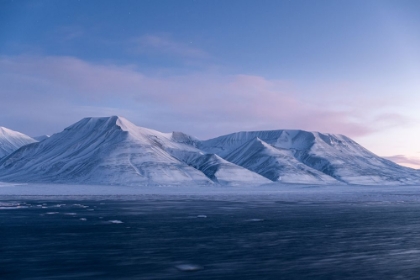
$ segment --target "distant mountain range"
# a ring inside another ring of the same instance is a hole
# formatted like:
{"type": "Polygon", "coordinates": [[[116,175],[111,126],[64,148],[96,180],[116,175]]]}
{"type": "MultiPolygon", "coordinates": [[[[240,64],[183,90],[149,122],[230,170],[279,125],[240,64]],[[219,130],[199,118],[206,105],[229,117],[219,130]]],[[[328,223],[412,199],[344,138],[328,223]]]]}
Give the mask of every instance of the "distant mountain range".
{"type": "Polygon", "coordinates": [[[35,182],[120,185],[134,186],[149,185],[221,185],[236,186],[268,184],[274,182],[287,183],[316,184],[397,185],[412,185],[420,183],[420,171],[398,165],[370,152],[346,136],[296,130],[284,130],[240,132],[202,141],[181,132],[165,133],[137,126],[122,117],[113,116],[102,118],[86,118],[51,136],[39,138],[40,142],[23,134],[3,128],[0,129],[0,181],[15,182],[35,182]]]}

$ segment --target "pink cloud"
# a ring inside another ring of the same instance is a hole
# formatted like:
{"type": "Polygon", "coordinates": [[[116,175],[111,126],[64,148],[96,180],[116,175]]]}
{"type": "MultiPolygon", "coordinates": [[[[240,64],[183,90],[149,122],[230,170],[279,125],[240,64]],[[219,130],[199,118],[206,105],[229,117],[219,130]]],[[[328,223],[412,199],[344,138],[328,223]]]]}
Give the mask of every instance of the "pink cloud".
{"type": "Polygon", "coordinates": [[[123,66],[115,65],[95,64],[71,57],[40,57],[18,56],[16,57],[0,57],[0,96],[2,100],[0,107],[3,113],[0,120],[4,125],[8,118],[21,118],[21,122],[28,118],[40,125],[43,121],[50,122],[52,117],[58,125],[64,122],[68,125],[89,113],[95,115],[112,113],[123,115],[140,125],[166,131],[179,130],[204,138],[241,130],[272,129],[291,128],[344,134],[351,137],[365,135],[387,127],[401,124],[406,120],[398,114],[384,113],[371,114],[373,110],[360,104],[356,115],[352,110],[338,110],[340,104],[325,102],[324,106],[309,102],[302,93],[296,91],[290,81],[267,79],[261,76],[243,75],[224,75],[208,72],[200,72],[182,75],[160,76],[151,76],[136,71],[135,67],[128,65],[123,66]],[[56,116],[62,116],[62,120],[56,116]]]}
{"type": "Polygon", "coordinates": [[[394,161],[395,163],[410,167],[418,169],[420,169],[420,160],[419,158],[415,158],[409,157],[402,155],[393,155],[395,156],[391,156],[383,157],[389,160],[394,161]]]}

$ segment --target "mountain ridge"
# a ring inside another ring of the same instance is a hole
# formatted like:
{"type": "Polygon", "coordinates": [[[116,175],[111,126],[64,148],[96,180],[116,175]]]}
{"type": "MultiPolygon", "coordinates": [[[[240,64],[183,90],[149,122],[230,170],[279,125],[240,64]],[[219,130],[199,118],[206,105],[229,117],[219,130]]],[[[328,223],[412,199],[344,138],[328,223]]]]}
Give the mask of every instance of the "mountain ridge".
{"type": "Polygon", "coordinates": [[[344,135],[323,133],[300,130],[275,130],[240,132],[233,133],[206,140],[200,140],[182,132],[163,133],[152,129],[140,127],[119,116],[95,118],[84,118],[46,139],[20,148],[9,155],[0,159],[0,180],[9,181],[131,185],[224,185],[233,186],[266,184],[271,182],[282,183],[317,184],[390,185],[407,185],[420,183],[420,171],[400,166],[374,154],[344,135]]]}

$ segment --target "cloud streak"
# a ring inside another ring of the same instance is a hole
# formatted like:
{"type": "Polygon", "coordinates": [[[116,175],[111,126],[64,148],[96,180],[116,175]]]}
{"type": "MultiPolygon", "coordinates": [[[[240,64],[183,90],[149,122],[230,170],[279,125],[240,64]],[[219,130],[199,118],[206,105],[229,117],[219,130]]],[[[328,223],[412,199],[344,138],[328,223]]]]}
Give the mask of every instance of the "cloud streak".
{"type": "Polygon", "coordinates": [[[151,35],[145,35],[131,40],[134,46],[134,51],[141,53],[149,53],[173,55],[174,56],[193,59],[206,59],[210,57],[208,53],[198,48],[192,47],[190,43],[183,43],[175,41],[171,39],[167,36],[151,35]]]}
{"type": "MultiPolygon", "coordinates": [[[[49,133],[60,130],[69,124],[87,115],[94,116],[117,114],[125,116],[137,124],[164,131],[179,130],[204,138],[241,130],[291,128],[344,134],[352,137],[365,135],[390,126],[401,125],[406,121],[403,116],[382,113],[374,116],[356,114],[349,110],[335,110],[333,105],[326,102],[324,107],[306,102],[301,93],[294,91],[292,83],[280,80],[271,80],[260,76],[244,75],[222,75],[210,72],[198,72],[184,75],[152,76],[139,72],[131,66],[95,64],[71,57],[2,56],[0,60],[0,96],[1,124],[31,134],[49,133]]],[[[371,112],[370,108],[366,108],[366,112],[371,112]]]]}
{"type": "Polygon", "coordinates": [[[418,169],[420,169],[420,159],[418,158],[409,157],[402,155],[393,155],[395,156],[391,156],[383,157],[398,164],[418,169]]]}

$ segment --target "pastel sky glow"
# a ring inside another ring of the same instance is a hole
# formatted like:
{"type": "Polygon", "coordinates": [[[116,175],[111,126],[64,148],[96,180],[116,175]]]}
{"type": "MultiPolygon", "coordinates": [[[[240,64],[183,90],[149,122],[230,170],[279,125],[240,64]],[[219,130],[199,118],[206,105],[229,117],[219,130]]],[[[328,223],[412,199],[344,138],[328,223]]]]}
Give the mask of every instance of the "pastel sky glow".
{"type": "Polygon", "coordinates": [[[296,129],[345,134],[375,153],[407,166],[420,168],[420,1],[397,0],[345,1],[214,0],[210,1],[179,0],[101,1],[34,0],[24,1],[0,0],[0,125],[34,136],[58,132],[83,117],[121,115],[138,125],[166,132],[182,131],[202,139],[243,130],[296,129]]]}

